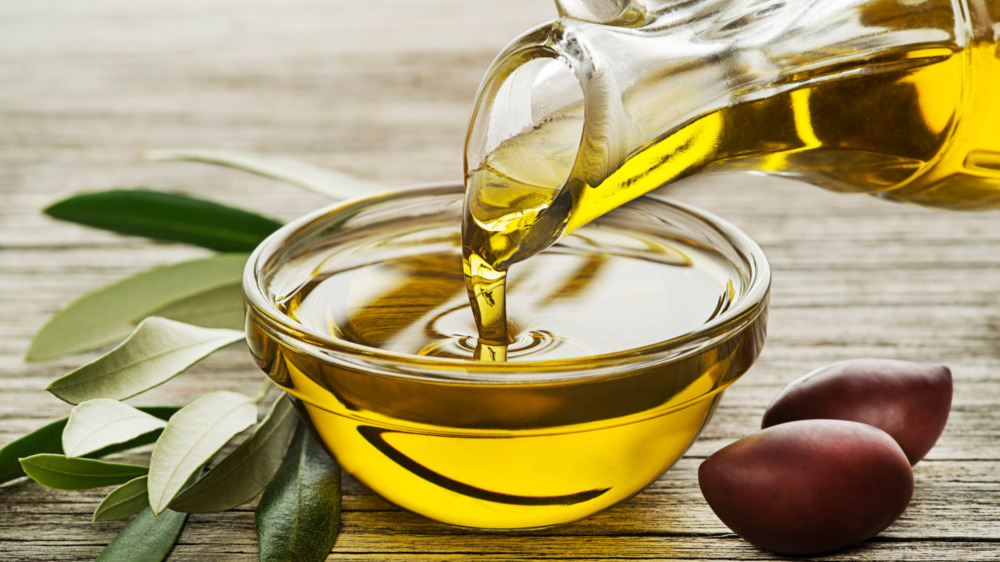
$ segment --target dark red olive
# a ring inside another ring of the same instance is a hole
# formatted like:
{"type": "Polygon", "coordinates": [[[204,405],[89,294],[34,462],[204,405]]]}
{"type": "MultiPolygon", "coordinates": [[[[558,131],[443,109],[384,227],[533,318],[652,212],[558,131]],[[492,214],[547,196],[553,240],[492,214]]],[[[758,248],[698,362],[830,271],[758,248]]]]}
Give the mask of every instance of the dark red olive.
{"type": "Polygon", "coordinates": [[[719,450],[702,463],[699,469],[699,484],[709,505],[722,521],[744,539],[761,548],[783,554],[800,555],[821,553],[858,543],[882,531],[901,515],[909,503],[913,489],[912,469],[902,449],[887,433],[868,425],[840,420],[803,420],[778,425],[741,439],[719,450]]]}
{"type": "Polygon", "coordinates": [[[888,433],[899,443],[912,466],[922,459],[934,445],[944,430],[950,410],[953,392],[951,371],[946,366],[893,360],[857,359],[834,363],[816,370],[791,383],[775,398],[765,412],[762,422],[764,428],[791,421],[806,419],[837,419],[855,421],[874,426],[888,433]]]}

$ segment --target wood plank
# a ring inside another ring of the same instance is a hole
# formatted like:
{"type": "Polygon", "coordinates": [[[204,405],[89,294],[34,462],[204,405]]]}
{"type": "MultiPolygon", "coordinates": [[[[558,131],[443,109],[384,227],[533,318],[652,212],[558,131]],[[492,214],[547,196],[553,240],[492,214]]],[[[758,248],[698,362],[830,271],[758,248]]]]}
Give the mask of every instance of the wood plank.
{"type": "MultiPolygon", "coordinates": [[[[170,2],[36,0],[0,4],[0,446],[68,412],[69,407],[41,391],[49,381],[97,355],[85,354],[41,364],[23,363],[31,337],[55,311],[86,292],[142,269],[206,254],[201,250],[128,238],[49,220],[39,213],[47,204],[73,192],[125,185],[186,191],[288,220],[330,203],[320,196],[246,173],[193,163],[143,162],[136,157],[144,149],[195,147],[260,151],[336,168],[394,187],[460,178],[463,140],[475,89],[492,57],[511,37],[555,14],[550,1],[510,0],[498,5],[447,0],[352,2],[317,0],[177,0],[170,2]]],[[[343,531],[330,560],[663,560],[782,560],[737,538],[716,519],[697,488],[696,466],[713,451],[757,429],[764,408],[785,383],[836,359],[871,356],[946,363],[955,371],[955,401],[948,427],[935,449],[915,468],[916,490],[912,504],[898,522],[869,542],[816,560],[994,560],[1000,557],[1000,225],[1000,213],[949,213],[886,203],[864,196],[830,194],[792,181],[741,175],[689,179],[661,193],[704,208],[740,226],[763,246],[774,269],[768,342],[758,363],[730,389],[703,436],[674,468],[633,499],[579,523],[535,532],[487,533],[449,528],[397,509],[349,478],[345,479],[343,531]]],[[[125,523],[90,523],[90,515],[107,490],[72,492],[48,490],[23,479],[0,487],[0,560],[92,560],[125,523]]],[[[192,516],[170,559],[256,560],[252,503],[229,513],[192,516]]],[[[182,404],[209,390],[253,390],[261,379],[244,347],[232,346],[134,403],[182,404]]]]}

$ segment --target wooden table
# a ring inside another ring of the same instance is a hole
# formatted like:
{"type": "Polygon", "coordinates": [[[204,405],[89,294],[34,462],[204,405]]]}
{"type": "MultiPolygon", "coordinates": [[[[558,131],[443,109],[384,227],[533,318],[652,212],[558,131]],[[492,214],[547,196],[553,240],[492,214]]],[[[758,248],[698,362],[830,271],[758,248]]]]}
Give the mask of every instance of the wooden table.
{"type": "MultiPolygon", "coordinates": [[[[475,88],[492,56],[515,34],[556,14],[547,0],[493,3],[450,0],[358,2],[306,0],[87,0],[0,2],[0,389],[0,446],[68,411],[69,407],[42,391],[47,382],[96,355],[91,354],[32,365],[22,361],[30,339],[51,314],[79,295],[145,268],[205,254],[198,249],[122,237],[48,220],[38,212],[48,203],[76,191],[123,185],[185,191],[289,219],[326,203],[321,197],[264,178],[201,164],[141,162],[136,156],[143,149],[194,147],[258,151],[340,169],[393,187],[460,176],[462,142],[475,88]]],[[[452,529],[401,511],[347,479],[342,533],[330,558],[363,560],[566,559],[774,559],[731,533],[711,512],[697,488],[696,466],[714,450],[757,429],[764,408],[781,387],[804,373],[834,360],[867,356],[947,363],[955,372],[955,400],[949,424],[937,447],[915,469],[916,491],[910,508],[891,528],[861,546],[820,558],[832,560],[995,560],[1000,553],[1000,213],[956,214],[890,204],[863,196],[836,195],[788,181],[730,175],[671,187],[672,195],[720,214],[744,229],[764,246],[774,268],[770,337],[760,361],[729,391],[710,426],[683,460],[638,497],[578,524],[532,533],[491,534],[452,529]]],[[[102,492],[58,492],[22,480],[0,488],[0,560],[69,560],[93,558],[125,524],[88,522],[102,492]]],[[[252,505],[224,514],[192,516],[171,559],[255,559],[252,505]]],[[[253,390],[260,378],[244,347],[234,345],[136,402],[181,404],[210,389],[253,390]]]]}

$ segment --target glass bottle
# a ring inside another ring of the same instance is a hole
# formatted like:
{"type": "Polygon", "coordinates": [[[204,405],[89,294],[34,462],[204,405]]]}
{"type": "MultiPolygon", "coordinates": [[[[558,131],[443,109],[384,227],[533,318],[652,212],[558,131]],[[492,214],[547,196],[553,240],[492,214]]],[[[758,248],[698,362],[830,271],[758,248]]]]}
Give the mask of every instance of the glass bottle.
{"type": "Polygon", "coordinates": [[[479,91],[466,142],[466,210],[463,230],[466,258],[499,271],[546,248],[564,234],[646,192],[694,173],[741,170],[791,177],[835,191],[868,193],[895,200],[949,209],[1000,209],[1000,0],[556,0],[562,17],[517,37],[495,60],[479,91]]]}

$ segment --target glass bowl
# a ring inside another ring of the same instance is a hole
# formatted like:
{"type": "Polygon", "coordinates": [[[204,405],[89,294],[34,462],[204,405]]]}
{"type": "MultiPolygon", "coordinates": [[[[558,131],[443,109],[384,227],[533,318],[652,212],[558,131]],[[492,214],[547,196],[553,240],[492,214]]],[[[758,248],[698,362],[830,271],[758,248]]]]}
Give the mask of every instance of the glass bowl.
{"type": "MultiPolygon", "coordinates": [[[[634,232],[642,240],[660,240],[712,257],[709,274],[723,283],[725,302],[706,320],[657,340],[621,350],[549,360],[513,360],[501,363],[406,353],[351,341],[319,323],[302,323],[288,308],[302,288],[332,272],[359,271],[408,255],[417,259],[431,252],[461,252],[460,229],[463,195],[461,185],[433,185],[336,204],[287,225],[267,238],[250,257],[243,280],[247,306],[247,337],[258,366],[295,401],[301,415],[347,473],[388,500],[408,510],[450,525],[484,529],[519,529],[544,527],[576,521],[632,496],[648,485],[680,458],[708,422],[725,389],[753,364],[764,343],[770,278],[769,266],[760,248],[737,228],[710,214],[655,196],[645,196],[575,231],[576,240],[610,240],[634,232]]],[[[627,250],[642,253],[642,243],[627,250]]],[[[625,250],[597,248],[604,253],[625,250]]]]}

